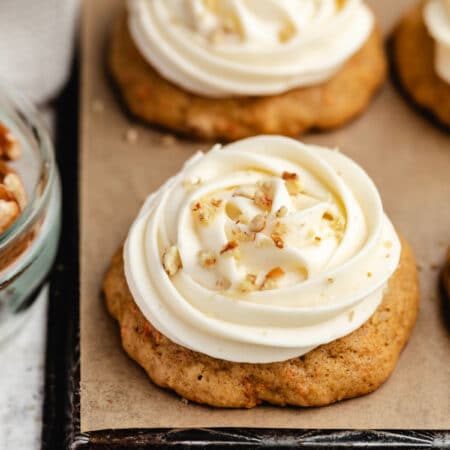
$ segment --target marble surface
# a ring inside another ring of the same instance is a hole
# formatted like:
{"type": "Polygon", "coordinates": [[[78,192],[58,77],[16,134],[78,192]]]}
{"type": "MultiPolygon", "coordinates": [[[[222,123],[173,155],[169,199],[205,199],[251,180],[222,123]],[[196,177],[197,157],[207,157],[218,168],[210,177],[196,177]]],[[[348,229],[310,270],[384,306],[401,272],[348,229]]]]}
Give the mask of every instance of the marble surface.
{"type": "MultiPolygon", "coordinates": [[[[18,330],[4,341],[0,341],[0,450],[36,450],[41,448],[42,421],[45,373],[45,358],[48,294],[48,286],[45,286],[34,303],[27,313],[28,317],[18,330]]],[[[51,135],[55,133],[55,116],[52,107],[43,107],[38,110],[51,135]]]]}
{"type": "Polygon", "coordinates": [[[44,388],[45,337],[48,297],[48,288],[44,287],[40,294],[30,309],[26,321],[18,331],[0,344],[0,449],[34,450],[41,448],[42,416],[42,407],[44,388]]]}

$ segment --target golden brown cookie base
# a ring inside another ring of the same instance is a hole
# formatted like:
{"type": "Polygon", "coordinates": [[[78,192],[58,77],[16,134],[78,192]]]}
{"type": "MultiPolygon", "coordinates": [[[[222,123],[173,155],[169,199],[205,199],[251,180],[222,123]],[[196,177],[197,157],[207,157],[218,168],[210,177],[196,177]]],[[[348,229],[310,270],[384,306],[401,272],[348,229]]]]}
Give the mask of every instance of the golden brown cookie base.
{"type": "Polygon", "coordinates": [[[444,125],[450,126],[450,84],[441,79],[434,70],[434,42],[427,30],[422,16],[423,4],[422,2],[402,19],[395,32],[393,41],[394,59],[399,80],[405,90],[417,104],[430,112],[444,125]]]}
{"type": "Polygon", "coordinates": [[[385,78],[386,70],[386,61],[378,28],[374,31],[366,43],[343,67],[331,80],[320,85],[292,90],[280,95],[261,97],[249,97],[218,99],[205,98],[185,91],[160,76],[142,57],[131,39],[126,23],[126,17],[122,17],[113,30],[109,53],[109,67],[128,109],[136,116],[146,121],[192,136],[209,139],[234,140],[249,136],[261,134],[280,134],[294,136],[304,132],[311,128],[325,129],[338,126],[350,120],[365,109],[374,93],[385,78]]]}
{"type": "Polygon", "coordinates": [[[382,303],[369,321],[351,334],[333,342],[319,347],[301,357],[278,363],[264,364],[235,363],[217,359],[189,350],[172,342],[154,328],[144,317],[134,302],[125,280],[121,248],[115,255],[104,280],[104,290],[109,311],[119,322],[123,347],[132,359],[143,367],[151,379],[159,386],[172,389],[182,396],[192,401],[222,407],[239,407],[250,408],[264,401],[279,405],[318,406],[369,393],[381,385],[391,373],[415,323],[419,303],[418,280],[414,257],[408,245],[404,241],[400,265],[391,279],[382,303]]]}

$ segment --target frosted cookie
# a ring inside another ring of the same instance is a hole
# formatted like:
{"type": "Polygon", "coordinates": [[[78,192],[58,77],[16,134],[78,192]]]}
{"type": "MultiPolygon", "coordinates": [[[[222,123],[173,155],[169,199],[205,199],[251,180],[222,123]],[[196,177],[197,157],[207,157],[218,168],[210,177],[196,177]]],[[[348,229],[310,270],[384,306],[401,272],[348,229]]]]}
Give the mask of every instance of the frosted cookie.
{"type": "Polygon", "coordinates": [[[123,347],[130,356],[143,367],[154,382],[196,402],[225,407],[252,407],[263,401],[281,405],[322,405],[371,392],[386,380],[392,371],[415,322],[418,306],[418,282],[414,258],[408,245],[400,239],[383,210],[381,199],[372,181],[360,167],[339,152],[277,136],[261,136],[196,154],[181,170],[148,198],[130,230],[123,250],[118,250],[104,279],[104,291],[109,312],[119,321],[123,347]]]}
{"type": "Polygon", "coordinates": [[[394,37],[394,59],[399,80],[405,90],[417,104],[430,112],[444,125],[450,126],[450,0],[430,0],[421,3],[405,16],[397,28],[394,37]]]}
{"type": "Polygon", "coordinates": [[[232,140],[257,134],[274,134],[297,135],[311,128],[327,129],[341,125],[365,110],[375,92],[385,78],[386,64],[381,38],[372,12],[362,0],[293,0],[289,2],[262,0],[258,2],[198,0],[130,0],[126,14],[119,20],[112,33],[109,51],[109,68],[125,103],[134,115],[146,121],[189,135],[203,138],[232,140]]]}

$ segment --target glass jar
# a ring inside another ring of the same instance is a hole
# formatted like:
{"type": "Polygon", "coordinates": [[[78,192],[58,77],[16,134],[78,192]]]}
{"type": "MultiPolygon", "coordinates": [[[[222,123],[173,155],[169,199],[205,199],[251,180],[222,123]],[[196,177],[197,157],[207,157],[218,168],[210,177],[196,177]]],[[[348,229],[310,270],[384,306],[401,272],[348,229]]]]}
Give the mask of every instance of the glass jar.
{"type": "Polygon", "coordinates": [[[29,202],[16,220],[4,233],[0,234],[0,341],[9,335],[23,323],[28,311],[44,281],[53,263],[56,253],[60,230],[61,197],[60,182],[52,144],[48,134],[40,119],[36,110],[22,97],[3,84],[0,87],[0,120],[20,143],[23,155],[18,159],[7,164],[19,174],[24,185],[29,202]]]}

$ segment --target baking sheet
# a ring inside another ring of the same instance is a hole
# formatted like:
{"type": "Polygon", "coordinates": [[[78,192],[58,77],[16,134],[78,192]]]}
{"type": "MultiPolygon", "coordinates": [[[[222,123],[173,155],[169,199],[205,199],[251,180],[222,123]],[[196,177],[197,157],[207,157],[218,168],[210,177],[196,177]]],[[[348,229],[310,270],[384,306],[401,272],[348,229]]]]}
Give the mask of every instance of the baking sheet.
{"type": "MultiPolygon", "coordinates": [[[[421,268],[421,311],[412,336],[391,378],[373,394],[325,407],[304,409],[262,406],[249,410],[233,410],[215,409],[184,402],[177,396],[154,386],[140,368],[121,349],[117,324],[108,316],[100,295],[102,277],[116,248],[122,240],[145,197],[179,169],[184,161],[197,149],[208,149],[212,144],[168,138],[166,133],[139,124],[125,115],[118,102],[104,69],[105,52],[110,26],[123,4],[121,0],[98,0],[94,2],[85,1],[82,26],[81,189],[81,297],[80,301],[81,363],[81,432],[105,429],[199,427],[441,429],[450,429],[450,327],[438,286],[438,267],[443,263],[446,247],[450,242],[450,135],[433,125],[408,104],[389,80],[364,115],[350,124],[332,133],[311,134],[301,139],[310,142],[335,146],[364,166],[379,188],[388,214],[401,232],[411,243],[421,268]]],[[[415,4],[410,1],[370,1],[380,19],[384,33],[388,34],[403,11],[415,4]]]]}

